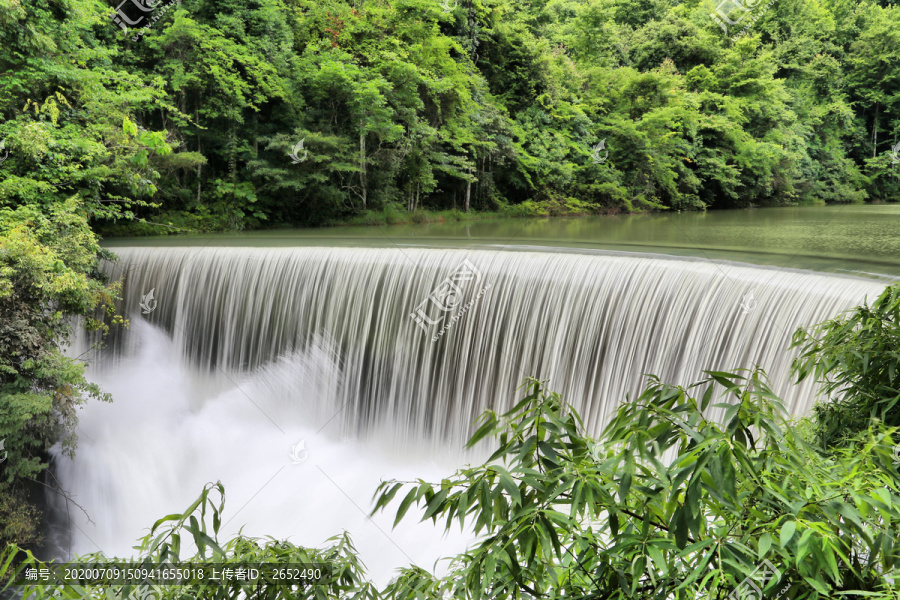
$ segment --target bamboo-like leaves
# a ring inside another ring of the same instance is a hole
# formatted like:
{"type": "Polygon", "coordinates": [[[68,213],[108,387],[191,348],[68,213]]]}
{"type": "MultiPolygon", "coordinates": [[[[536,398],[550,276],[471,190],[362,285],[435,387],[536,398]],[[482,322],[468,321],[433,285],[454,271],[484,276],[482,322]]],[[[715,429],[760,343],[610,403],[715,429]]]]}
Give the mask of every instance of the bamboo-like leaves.
{"type": "MultiPolygon", "coordinates": [[[[824,459],[782,420],[783,405],[772,394],[759,370],[737,374],[711,372],[709,379],[685,388],[667,385],[652,377],[640,398],[621,406],[597,442],[584,435],[579,417],[564,409],[560,399],[532,380],[525,383],[526,397],[504,416],[486,415],[469,445],[494,437],[500,444],[489,462],[422,491],[422,481],[410,488],[397,510],[400,518],[419,500],[426,519],[474,514],[476,530],[484,532],[457,576],[477,584],[474,598],[494,592],[499,599],[509,597],[513,586],[526,595],[549,589],[558,596],[616,598],[725,596],[756,570],[759,560],[776,562],[785,582],[768,583],[768,587],[790,583],[795,600],[811,599],[850,580],[870,591],[879,587],[873,564],[852,567],[850,549],[877,544],[888,565],[900,557],[893,540],[878,534],[880,521],[900,522],[897,502],[883,485],[896,480],[884,470],[880,441],[874,440],[866,453],[848,453],[839,460],[824,459]],[[725,416],[722,426],[705,419],[703,411],[713,406],[714,386],[730,401],[719,404],[725,416]],[[689,394],[696,387],[704,390],[699,400],[689,394]]],[[[375,509],[382,509],[396,493],[396,482],[383,485],[375,509]]]]}

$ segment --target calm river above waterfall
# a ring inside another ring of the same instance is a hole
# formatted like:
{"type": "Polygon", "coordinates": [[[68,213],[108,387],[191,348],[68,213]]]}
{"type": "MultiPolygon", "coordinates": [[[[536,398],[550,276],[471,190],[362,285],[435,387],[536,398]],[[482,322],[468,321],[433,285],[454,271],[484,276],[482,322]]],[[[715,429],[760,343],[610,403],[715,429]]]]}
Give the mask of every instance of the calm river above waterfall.
{"type": "Polygon", "coordinates": [[[522,247],[535,246],[574,249],[604,249],[743,261],[758,264],[822,271],[868,271],[900,276],[900,204],[782,208],[766,208],[738,211],[719,211],[535,220],[531,219],[510,219],[379,227],[349,227],[295,230],[273,230],[202,236],[174,236],[166,238],[107,239],[107,247],[136,246],[367,246],[382,247],[416,245],[435,247],[522,247]]]}

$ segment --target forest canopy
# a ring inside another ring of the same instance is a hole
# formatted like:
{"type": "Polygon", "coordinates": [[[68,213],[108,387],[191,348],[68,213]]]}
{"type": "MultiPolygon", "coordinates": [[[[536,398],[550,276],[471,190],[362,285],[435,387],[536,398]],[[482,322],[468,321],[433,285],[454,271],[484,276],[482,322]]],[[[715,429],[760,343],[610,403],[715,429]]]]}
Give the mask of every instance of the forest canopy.
{"type": "Polygon", "coordinates": [[[900,168],[900,11],[893,2],[866,0],[775,0],[768,3],[654,0],[225,0],[127,0],[115,6],[93,0],[0,0],[0,158],[0,206],[45,205],[76,195],[100,231],[153,233],[335,223],[372,214],[403,214],[423,210],[494,211],[527,215],[882,201],[897,197],[900,168]]]}

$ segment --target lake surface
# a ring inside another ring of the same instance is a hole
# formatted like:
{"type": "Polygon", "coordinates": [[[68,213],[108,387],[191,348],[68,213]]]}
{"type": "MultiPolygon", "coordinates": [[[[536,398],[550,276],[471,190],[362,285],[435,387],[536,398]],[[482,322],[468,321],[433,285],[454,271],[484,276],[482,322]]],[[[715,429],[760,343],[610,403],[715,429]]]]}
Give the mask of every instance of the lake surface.
{"type": "Polygon", "coordinates": [[[118,238],[106,240],[104,246],[299,246],[388,247],[468,247],[489,249],[587,251],[606,250],[700,257],[798,269],[900,277],[900,204],[781,208],[765,208],[748,210],[549,219],[507,219],[432,224],[253,231],[236,233],[145,238],[118,238]]]}

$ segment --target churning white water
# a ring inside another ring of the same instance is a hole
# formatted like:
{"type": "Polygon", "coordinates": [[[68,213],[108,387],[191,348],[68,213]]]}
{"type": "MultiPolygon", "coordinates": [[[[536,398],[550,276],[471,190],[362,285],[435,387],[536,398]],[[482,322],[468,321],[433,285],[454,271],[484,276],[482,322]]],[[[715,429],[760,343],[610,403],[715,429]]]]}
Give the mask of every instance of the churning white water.
{"type": "Polygon", "coordinates": [[[88,405],[81,414],[77,460],[57,459],[58,478],[92,519],[70,506],[74,554],[102,551],[109,556],[132,556],[134,543],[158,517],[187,508],[207,482],[222,481],[227,492],[221,540],[229,539],[243,527],[243,534],[254,537],[274,536],[308,547],[322,547],[327,538],[348,531],[376,582],[386,583],[395,566],[414,564],[431,569],[439,558],[463,551],[467,538],[457,530],[446,536],[428,523],[419,525],[413,517],[392,530],[393,513],[379,514],[368,520],[373,493],[383,477],[413,482],[417,477],[440,479],[459,464],[425,453],[400,455],[382,446],[378,434],[356,439],[336,434],[334,426],[322,428],[314,419],[316,402],[335,398],[335,365],[323,347],[291,355],[233,384],[214,381],[184,363],[169,336],[152,325],[136,319],[129,337],[133,352],[91,375],[115,397],[115,403],[88,405]]]}
{"type": "Polygon", "coordinates": [[[378,581],[386,581],[392,568],[412,562],[429,569],[437,558],[462,551],[467,535],[460,533],[443,540],[439,531],[411,520],[392,532],[392,511],[367,521],[373,491],[381,478],[439,480],[465,461],[478,459],[460,452],[474,419],[485,409],[505,410],[517,398],[516,389],[526,375],[544,379],[583,415],[587,426],[596,433],[618,404],[641,390],[647,372],[679,385],[697,381],[704,369],[727,370],[761,364],[794,415],[807,411],[814,397],[811,385],[791,386],[788,379],[790,334],[799,326],[815,324],[880,293],[884,284],[869,280],[717,262],[617,255],[463,250],[304,248],[117,248],[120,261],[106,270],[124,283],[124,310],[133,325],[100,356],[90,375],[115,396],[114,404],[89,406],[83,411],[77,459],[56,461],[59,480],[91,514],[94,525],[71,509],[73,551],[128,555],[135,538],[159,516],[187,507],[207,481],[222,480],[228,493],[226,532],[273,536],[313,547],[347,528],[378,581]],[[289,456],[300,440],[305,446],[289,456]]]}

